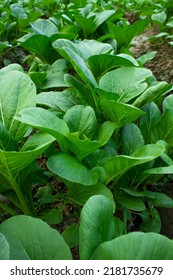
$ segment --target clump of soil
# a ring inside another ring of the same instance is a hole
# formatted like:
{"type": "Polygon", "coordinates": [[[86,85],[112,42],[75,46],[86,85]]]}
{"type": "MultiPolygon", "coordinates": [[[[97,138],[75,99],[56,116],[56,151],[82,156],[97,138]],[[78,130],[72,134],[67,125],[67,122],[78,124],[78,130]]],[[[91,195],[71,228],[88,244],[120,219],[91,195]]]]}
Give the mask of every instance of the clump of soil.
{"type": "Polygon", "coordinates": [[[19,47],[13,47],[15,48],[11,48],[4,51],[2,56],[0,56],[0,69],[8,65],[8,64],[15,63],[19,64],[23,67],[25,71],[27,71],[29,70],[29,66],[28,65],[26,61],[25,63],[25,59],[28,55],[28,54],[23,48],[19,47]]]}

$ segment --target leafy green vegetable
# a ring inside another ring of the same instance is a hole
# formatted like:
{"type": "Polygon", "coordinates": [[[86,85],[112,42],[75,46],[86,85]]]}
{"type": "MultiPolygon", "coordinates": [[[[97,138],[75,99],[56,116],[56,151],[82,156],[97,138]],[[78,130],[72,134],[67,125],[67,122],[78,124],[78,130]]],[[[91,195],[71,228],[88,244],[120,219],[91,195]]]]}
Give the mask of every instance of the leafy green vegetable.
{"type": "Polygon", "coordinates": [[[19,216],[11,218],[4,222],[0,226],[0,231],[6,238],[9,244],[10,250],[10,259],[15,260],[26,260],[30,259],[35,260],[57,260],[72,259],[70,251],[68,247],[59,233],[55,230],[51,228],[44,222],[39,219],[26,216],[19,216]]]}

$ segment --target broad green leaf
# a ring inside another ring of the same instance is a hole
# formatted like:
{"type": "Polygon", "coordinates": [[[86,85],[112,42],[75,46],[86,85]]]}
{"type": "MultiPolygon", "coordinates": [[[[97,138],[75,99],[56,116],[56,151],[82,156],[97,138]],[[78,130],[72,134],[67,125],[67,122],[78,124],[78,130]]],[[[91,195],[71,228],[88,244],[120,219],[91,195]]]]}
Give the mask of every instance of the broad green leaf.
{"type": "Polygon", "coordinates": [[[39,133],[41,134],[36,134],[31,137],[25,144],[23,147],[23,150],[19,151],[20,152],[14,151],[4,151],[0,150],[0,175],[1,173],[0,179],[1,187],[3,187],[7,189],[15,189],[16,185],[15,180],[21,170],[23,169],[35,160],[37,157],[39,155],[46,150],[51,143],[56,139],[50,135],[43,133],[39,133]]]}
{"type": "Polygon", "coordinates": [[[13,16],[17,18],[18,19],[26,19],[27,17],[27,15],[24,10],[22,6],[16,3],[11,5],[10,6],[10,10],[13,16]]]}
{"type": "Polygon", "coordinates": [[[50,225],[58,224],[62,222],[63,218],[63,217],[62,213],[60,209],[51,209],[51,210],[45,213],[44,214],[41,218],[45,221],[50,225]]]}
{"type": "Polygon", "coordinates": [[[47,166],[50,171],[57,175],[61,178],[67,180],[67,181],[77,183],[83,185],[88,186],[96,184],[98,180],[98,173],[91,170],[88,170],[79,160],[69,155],[59,153],[61,154],[54,155],[49,158],[47,162],[47,166]]]}
{"type": "Polygon", "coordinates": [[[31,107],[21,111],[15,119],[16,119],[24,123],[49,133],[55,137],[56,139],[60,139],[61,140],[64,135],[69,132],[69,130],[67,124],[63,120],[59,118],[53,113],[45,109],[40,108],[36,107],[31,107]]]}
{"type": "Polygon", "coordinates": [[[144,110],[145,114],[141,116],[140,121],[140,128],[144,139],[146,144],[150,143],[150,138],[152,129],[159,121],[161,117],[161,114],[159,109],[157,105],[153,102],[151,102],[151,103],[143,107],[143,112],[144,110]]]}
{"type": "Polygon", "coordinates": [[[69,58],[69,59],[75,70],[83,81],[87,84],[89,84],[93,86],[93,87],[97,87],[97,84],[95,79],[92,73],[82,58],[72,50],[70,48],[66,48],[64,49],[69,58]]]}
{"type": "Polygon", "coordinates": [[[142,197],[147,199],[147,201],[152,202],[150,203],[154,206],[161,207],[168,207],[168,208],[173,206],[173,199],[172,199],[165,194],[164,193],[153,191],[155,192],[149,191],[141,191],[143,192],[137,191],[132,191],[128,189],[120,189],[122,190],[126,193],[132,196],[137,197],[142,197]]]}
{"type": "Polygon", "coordinates": [[[0,120],[0,149],[6,151],[14,151],[18,149],[18,144],[14,137],[13,137],[2,122],[0,120]]]}
{"type": "Polygon", "coordinates": [[[161,221],[160,216],[158,211],[154,208],[153,210],[152,208],[151,216],[147,219],[145,219],[143,223],[140,226],[141,229],[146,232],[152,232],[159,233],[161,229],[161,221]]]}
{"type": "Polygon", "coordinates": [[[68,140],[68,144],[69,150],[71,150],[76,156],[79,160],[81,160],[90,154],[94,151],[98,149],[101,145],[98,141],[91,140],[86,137],[83,138],[85,139],[80,139],[79,131],[74,133],[68,133],[66,136],[68,140]]]}
{"type": "Polygon", "coordinates": [[[117,26],[117,25],[110,22],[108,22],[108,24],[109,32],[114,35],[114,37],[116,40],[118,44],[118,48],[124,47],[128,47],[134,37],[141,34],[144,30],[147,25],[148,25],[149,21],[146,19],[142,20],[140,20],[131,25],[127,25],[126,27],[117,26]]]}
{"type": "Polygon", "coordinates": [[[107,72],[114,69],[122,66],[127,67],[138,66],[138,64],[137,62],[132,56],[124,54],[113,55],[109,54],[95,54],[97,55],[93,55],[88,58],[87,63],[89,66],[89,67],[96,79],[100,79],[100,77],[104,75],[107,72]]]}
{"type": "Polygon", "coordinates": [[[154,168],[144,171],[144,172],[148,174],[159,174],[164,175],[169,174],[173,174],[173,165],[169,165],[171,166],[159,167],[154,168]]]}
{"type": "Polygon", "coordinates": [[[65,112],[70,108],[76,105],[77,105],[78,101],[75,94],[72,90],[67,89],[62,92],[48,91],[50,92],[43,92],[37,95],[36,98],[36,103],[38,104],[45,105],[56,110],[60,110],[64,112],[65,112]]]}
{"type": "Polygon", "coordinates": [[[67,86],[64,80],[64,73],[65,75],[68,71],[69,67],[67,63],[64,59],[58,59],[60,60],[56,60],[53,64],[48,66],[46,72],[46,78],[40,86],[41,89],[54,88],[63,87],[67,87],[67,86]]]}
{"type": "Polygon", "coordinates": [[[80,42],[77,45],[80,50],[81,54],[82,52],[82,57],[85,61],[90,57],[94,56],[95,55],[108,54],[112,52],[113,50],[112,46],[111,45],[107,43],[103,43],[96,40],[84,40],[80,42]]]}
{"type": "Polygon", "coordinates": [[[112,16],[116,13],[115,12],[114,10],[104,10],[104,11],[97,14],[94,20],[95,23],[98,29],[98,25],[99,26],[106,21],[112,16]]]}
{"type": "Polygon", "coordinates": [[[152,192],[146,191],[145,194],[148,199],[146,200],[149,202],[154,206],[161,207],[172,208],[173,206],[173,199],[169,197],[164,193],[156,192],[152,192]]]}
{"type": "Polygon", "coordinates": [[[111,71],[107,73],[100,79],[99,84],[99,88],[110,92],[113,92],[119,95],[119,101],[123,102],[127,102],[135,97],[139,95],[146,89],[147,85],[148,84],[144,81],[148,78],[152,76],[152,72],[149,70],[144,68],[130,67],[121,67],[119,68],[111,71]]]}
{"type": "Polygon", "coordinates": [[[167,16],[166,12],[164,11],[161,12],[156,14],[153,14],[151,17],[152,20],[158,23],[162,26],[166,20],[167,16]]]}
{"type": "Polygon", "coordinates": [[[35,218],[27,216],[22,216],[18,215],[20,216],[13,217],[7,220],[0,225],[0,232],[4,234],[10,246],[10,259],[15,260],[21,260],[25,259],[36,260],[67,260],[72,258],[69,248],[61,236],[58,231],[53,229],[40,219],[35,218]]]}
{"type": "Polygon", "coordinates": [[[67,245],[71,248],[72,248],[78,245],[79,243],[79,224],[70,224],[72,225],[68,226],[62,234],[62,236],[64,239],[67,245]]]}
{"type": "Polygon", "coordinates": [[[143,137],[140,130],[137,125],[136,125],[132,123],[128,125],[124,125],[121,130],[121,141],[122,145],[123,153],[127,155],[131,155],[135,150],[143,146],[144,146],[144,142],[143,137]]]}
{"type": "Polygon", "coordinates": [[[115,237],[117,237],[127,233],[125,225],[126,224],[122,221],[120,221],[122,220],[116,217],[114,217],[115,229],[115,237]]]}
{"type": "Polygon", "coordinates": [[[145,210],[145,205],[141,199],[137,197],[134,197],[124,193],[120,193],[116,198],[115,196],[115,203],[118,204],[119,204],[128,209],[135,211],[141,211],[145,210]]]}
{"type": "Polygon", "coordinates": [[[103,195],[113,203],[113,196],[111,191],[104,185],[100,183],[95,184],[97,185],[89,186],[85,186],[77,184],[78,185],[73,184],[70,186],[68,186],[67,195],[67,197],[78,204],[83,206],[87,201],[89,198],[95,195],[103,195]]]}
{"type": "Polygon", "coordinates": [[[106,54],[112,52],[112,50],[113,50],[111,45],[107,43],[103,43],[96,40],[87,40],[77,41],[74,43],[68,40],[62,39],[60,39],[53,42],[53,47],[63,56],[67,59],[68,59],[68,56],[64,52],[66,48],[68,48],[75,52],[78,55],[85,61],[90,57],[94,56],[95,55],[106,54]]]}
{"type": "Polygon", "coordinates": [[[0,234],[0,260],[9,260],[10,251],[9,244],[7,240],[3,234],[1,232],[0,234]]]}
{"type": "Polygon", "coordinates": [[[83,15],[76,15],[75,17],[75,21],[80,28],[81,28],[82,32],[82,34],[81,34],[83,38],[86,38],[96,30],[97,26],[92,19],[87,18],[82,16],[83,15]]]}
{"type": "Polygon", "coordinates": [[[113,133],[115,129],[120,127],[122,125],[114,122],[108,121],[104,122],[100,127],[98,132],[98,136],[97,140],[100,144],[100,146],[104,146],[109,140],[113,133]]]}
{"type": "Polygon", "coordinates": [[[79,244],[80,257],[83,261],[91,258],[93,253],[101,243],[110,240],[114,237],[115,230],[114,226],[113,211],[113,204],[110,200],[105,197],[100,195],[93,196],[87,201],[82,210],[80,218],[79,239],[79,244]]]}
{"type": "Polygon", "coordinates": [[[78,105],[71,107],[66,113],[63,118],[64,120],[67,124],[69,128],[70,132],[79,132],[79,137],[81,137],[84,135],[89,138],[91,138],[93,135],[96,129],[97,123],[97,121],[94,110],[89,106],[86,107],[81,105],[78,105]]]}
{"type": "Polygon", "coordinates": [[[1,69],[0,70],[0,80],[2,78],[3,74],[9,73],[11,71],[18,71],[23,72],[24,71],[21,65],[20,65],[16,63],[12,63],[10,64],[5,67],[1,69]]]}
{"type": "Polygon", "coordinates": [[[32,34],[27,34],[18,40],[18,41],[23,48],[33,53],[44,62],[52,64],[54,62],[58,59],[58,57],[57,53],[52,47],[49,39],[47,36],[40,34],[30,35],[32,34]]]}
{"type": "Polygon", "coordinates": [[[132,167],[141,164],[151,161],[156,158],[160,156],[164,151],[164,148],[156,144],[149,144],[137,149],[134,153],[130,156],[119,155],[112,158],[103,164],[103,166],[105,170],[107,178],[106,179],[106,184],[110,182],[113,178],[119,178],[128,170],[132,167]]]}
{"type": "Polygon", "coordinates": [[[32,25],[31,26],[34,32],[37,34],[46,35],[44,36],[50,37],[54,34],[57,34],[58,33],[58,29],[57,27],[51,20],[47,19],[39,19],[34,22],[30,24],[32,25]]]}
{"type": "Polygon", "coordinates": [[[105,242],[99,246],[93,254],[92,259],[97,260],[173,260],[173,241],[162,235],[155,233],[151,233],[133,232],[119,237],[110,241],[105,242]]]}
{"type": "Polygon", "coordinates": [[[89,105],[92,107],[94,107],[94,104],[91,92],[91,89],[81,81],[77,79],[73,76],[68,74],[65,74],[64,79],[68,86],[73,89],[77,97],[80,101],[80,104],[82,104],[86,106],[89,105]]]}
{"type": "Polygon", "coordinates": [[[173,144],[173,113],[172,109],[167,109],[162,117],[156,125],[152,128],[151,133],[151,142],[154,143],[155,143],[160,140],[163,140],[168,143],[172,146],[173,144]]]}
{"type": "Polygon", "coordinates": [[[144,65],[155,57],[157,53],[157,51],[152,51],[148,53],[143,55],[138,58],[137,57],[137,62],[141,65],[143,66],[144,65]]]}
{"type": "Polygon", "coordinates": [[[170,91],[172,88],[168,83],[164,82],[160,82],[154,86],[147,88],[133,103],[134,106],[138,107],[142,107],[147,104],[151,103],[153,101],[158,97],[163,94],[170,91]]]}
{"type": "Polygon", "coordinates": [[[1,87],[0,96],[0,120],[5,126],[16,140],[21,140],[25,133],[27,129],[26,125],[22,124],[15,120],[15,116],[23,109],[35,105],[36,99],[36,90],[35,86],[30,78],[25,74],[21,72],[17,71],[7,72],[2,77],[0,73],[0,89],[1,87]]]}
{"type": "Polygon", "coordinates": [[[105,101],[101,101],[101,106],[104,112],[107,116],[107,118],[114,122],[118,125],[123,124],[127,124],[132,122],[145,113],[141,110],[131,105],[122,103],[121,102],[117,102],[110,100],[103,100],[105,101]]]}
{"type": "Polygon", "coordinates": [[[164,100],[163,103],[163,112],[165,112],[167,108],[168,109],[172,109],[173,107],[173,94],[168,95],[164,100]]]}

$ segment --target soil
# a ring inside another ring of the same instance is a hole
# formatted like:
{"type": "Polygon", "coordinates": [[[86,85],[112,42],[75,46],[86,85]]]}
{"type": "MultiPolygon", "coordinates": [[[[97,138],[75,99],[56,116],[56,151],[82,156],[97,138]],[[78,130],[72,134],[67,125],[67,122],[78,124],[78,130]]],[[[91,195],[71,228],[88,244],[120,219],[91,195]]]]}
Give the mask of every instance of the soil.
{"type": "Polygon", "coordinates": [[[130,51],[131,50],[135,58],[137,58],[143,55],[152,51],[157,51],[157,53],[154,59],[145,64],[145,67],[152,71],[153,75],[157,78],[158,81],[165,81],[171,84],[173,84],[173,47],[168,44],[168,42],[160,42],[151,43],[147,38],[157,34],[159,33],[159,31],[156,26],[151,29],[147,30],[141,35],[137,37],[136,36],[135,42],[136,40],[136,45],[132,47],[131,47],[130,51]]]}

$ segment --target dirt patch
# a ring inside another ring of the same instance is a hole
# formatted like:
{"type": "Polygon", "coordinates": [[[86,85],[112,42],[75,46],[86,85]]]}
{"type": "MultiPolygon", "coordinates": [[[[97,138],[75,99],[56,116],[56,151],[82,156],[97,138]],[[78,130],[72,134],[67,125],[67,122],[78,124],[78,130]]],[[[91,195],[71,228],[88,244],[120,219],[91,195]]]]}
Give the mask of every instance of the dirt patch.
{"type": "Polygon", "coordinates": [[[152,51],[157,51],[157,53],[154,59],[153,59],[145,65],[145,67],[152,71],[153,75],[157,78],[158,81],[165,81],[171,84],[173,84],[173,47],[168,44],[168,42],[160,43],[159,41],[154,43],[149,42],[146,37],[150,37],[159,33],[157,27],[155,27],[151,29],[146,31],[135,39],[136,43],[137,44],[130,49],[134,55],[135,59],[143,55],[152,51]]]}

